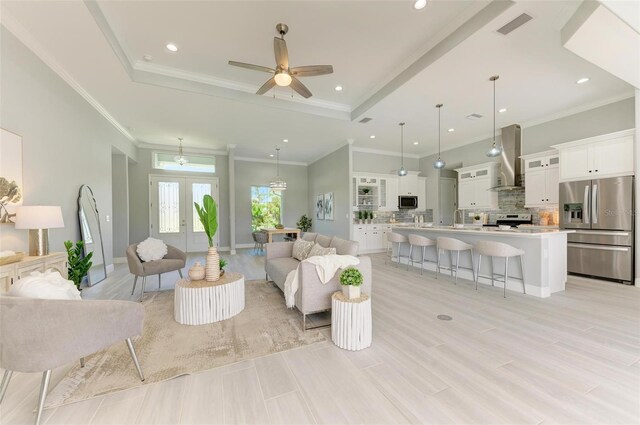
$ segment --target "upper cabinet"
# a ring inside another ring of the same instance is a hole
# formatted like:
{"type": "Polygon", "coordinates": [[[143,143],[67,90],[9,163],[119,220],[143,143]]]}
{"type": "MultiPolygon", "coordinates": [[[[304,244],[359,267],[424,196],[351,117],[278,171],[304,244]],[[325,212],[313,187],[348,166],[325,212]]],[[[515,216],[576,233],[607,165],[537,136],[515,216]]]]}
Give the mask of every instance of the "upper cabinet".
{"type": "Polygon", "coordinates": [[[458,209],[494,209],[498,207],[498,196],[497,192],[490,190],[498,185],[497,170],[500,164],[495,162],[491,162],[473,166],[456,169],[458,176],[458,209]]]}
{"type": "Polygon", "coordinates": [[[630,175],[634,175],[634,129],[623,131],[552,146],[559,151],[560,166],[559,171],[559,182],[630,175]]]}
{"type": "Polygon", "coordinates": [[[352,192],[353,202],[352,206],[354,211],[361,209],[377,211],[398,211],[398,195],[409,195],[418,196],[418,211],[424,211],[426,208],[426,177],[419,177],[417,172],[411,172],[406,176],[402,177],[390,174],[368,174],[354,173],[352,179],[352,192]]]}
{"type": "Polygon", "coordinates": [[[418,174],[415,172],[410,172],[405,176],[398,177],[398,189],[399,195],[408,195],[417,196],[419,195],[418,178],[418,174]]]}
{"type": "Polygon", "coordinates": [[[544,207],[557,205],[559,201],[559,153],[554,150],[533,154],[527,155],[520,157],[524,160],[525,168],[525,207],[544,207]]]}

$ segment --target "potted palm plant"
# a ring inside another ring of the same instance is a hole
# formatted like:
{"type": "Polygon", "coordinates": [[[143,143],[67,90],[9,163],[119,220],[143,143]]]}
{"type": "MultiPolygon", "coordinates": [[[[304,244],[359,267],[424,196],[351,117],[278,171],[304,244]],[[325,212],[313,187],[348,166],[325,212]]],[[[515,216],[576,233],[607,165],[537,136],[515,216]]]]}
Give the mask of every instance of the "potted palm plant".
{"type": "Polygon", "coordinates": [[[346,298],[350,299],[354,299],[359,298],[361,294],[360,287],[363,282],[363,277],[360,271],[353,267],[349,267],[344,269],[340,275],[340,282],[342,286],[343,294],[346,298]]]}
{"type": "Polygon", "coordinates": [[[73,281],[78,290],[81,291],[80,287],[84,279],[92,265],[91,259],[94,252],[90,252],[83,256],[84,241],[78,241],[75,245],[70,241],[65,241],[64,243],[68,256],[68,268],[67,272],[69,280],[73,281]]]}
{"type": "Polygon", "coordinates": [[[204,195],[201,207],[198,203],[194,202],[195,207],[208,239],[209,246],[206,259],[205,274],[205,280],[210,281],[217,281],[220,277],[220,259],[215,246],[214,245],[214,237],[218,227],[217,216],[217,204],[210,195],[204,195]]]}

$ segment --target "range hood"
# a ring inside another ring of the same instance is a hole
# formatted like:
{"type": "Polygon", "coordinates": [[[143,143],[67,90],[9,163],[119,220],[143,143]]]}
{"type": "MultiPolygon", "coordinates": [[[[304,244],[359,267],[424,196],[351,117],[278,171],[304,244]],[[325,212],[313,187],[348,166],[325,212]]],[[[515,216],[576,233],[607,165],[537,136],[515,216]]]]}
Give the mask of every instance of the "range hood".
{"type": "Polygon", "coordinates": [[[520,159],[521,153],[521,128],[519,124],[514,124],[507,127],[502,128],[501,132],[502,152],[500,157],[501,161],[501,165],[499,175],[500,185],[490,189],[493,191],[504,191],[522,189],[521,180],[521,166],[522,160],[520,159]]]}

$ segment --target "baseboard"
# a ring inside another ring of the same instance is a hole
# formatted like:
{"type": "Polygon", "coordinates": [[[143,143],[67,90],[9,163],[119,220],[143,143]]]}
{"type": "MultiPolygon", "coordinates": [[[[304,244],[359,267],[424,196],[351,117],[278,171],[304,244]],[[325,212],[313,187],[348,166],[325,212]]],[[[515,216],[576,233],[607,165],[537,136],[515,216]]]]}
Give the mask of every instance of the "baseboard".
{"type": "Polygon", "coordinates": [[[127,263],[127,258],[125,257],[117,257],[113,258],[113,264],[118,264],[127,263]]]}
{"type": "Polygon", "coordinates": [[[115,268],[114,264],[110,264],[106,266],[106,270],[107,274],[109,274],[113,272],[114,272],[115,268]]]}

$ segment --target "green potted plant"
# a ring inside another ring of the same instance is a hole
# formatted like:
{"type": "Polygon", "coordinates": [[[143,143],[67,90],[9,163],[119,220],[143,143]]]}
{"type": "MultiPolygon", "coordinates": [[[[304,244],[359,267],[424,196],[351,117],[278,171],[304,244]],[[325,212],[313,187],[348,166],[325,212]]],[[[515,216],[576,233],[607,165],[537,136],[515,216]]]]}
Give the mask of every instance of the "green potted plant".
{"type": "Polygon", "coordinates": [[[361,294],[360,287],[363,282],[363,277],[360,271],[353,267],[348,267],[341,272],[340,277],[340,282],[342,286],[343,294],[346,298],[350,299],[354,299],[359,298],[361,294]]]}
{"type": "Polygon", "coordinates": [[[224,267],[228,264],[226,260],[224,258],[220,257],[219,262],[220,276],[223,276],[225,271],[224,272],[224,267]]]}
{"type": "Polygon", "coordinates": [[[358,211],[358,216],[359,224],[363,224],[363,211],[358,211]]]}
{"type": "Polygon", "coordinates": [[[371,189],[369,188],[364,188],[363,187],[362,192],[364,195],[368,195],[370,193],[371,189]]]}
{"type": "Polygon", "coordinates": [[[80,287],[84,278],[87,274],[92,265],[91,259],[94,252],[89,252],[87,255],[83,256],[84,241],[78,241],[75,245],[70,241],[65,241],[64,245],[66,249],[68,257],[68,279],[72,281],[80,292],[80,287]]]}
{"type": "Polygon", "coordinates": [[[305,213],[296,224],[299,229],[300,229],[302,233],[306,232],[310,230],[312,226],[312,219],[310,219],[305,213]]]}
{"type": "Polygon", "coordinates": [[[205,274],[205,280],[210,281],[217,281],[220,277],[220,260],[215,246],[214,245],[214,237],[218,227],[217,216],[217,204],[210,195],[204,195],[202,203],[204,204],[201,207],[198,203],[194,202],[195,207],[208,239],[209,247],[206,259],[205,274]]]}
{"type": "Polygon", "coordinates": [[[479,214],[475,214],[473,217],[473,224],[482,224],[481,221],[481,215],[479,214]]]}

